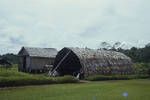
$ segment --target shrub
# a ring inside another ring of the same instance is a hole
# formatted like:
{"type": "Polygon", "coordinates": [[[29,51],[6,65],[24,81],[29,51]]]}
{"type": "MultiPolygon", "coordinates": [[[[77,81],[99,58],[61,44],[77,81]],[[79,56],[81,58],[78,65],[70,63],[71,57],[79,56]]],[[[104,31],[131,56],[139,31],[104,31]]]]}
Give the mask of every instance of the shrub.
{"type": "Polygon", "coordinates": [[[57,82],[55,83],[75,83],[79,81],[75,78],[75,77],[67,75],[62,77],[57,77],[53,79],[57,82]]]}
{"type": "Polygon", "coordinates": [[[150,75],[150,71],[149,73],[150,69],[150,63],[135,63],[133,67],[135,75],[136,74],[143,75],[147,74],[150,75]]]}
{"type": "Polygon", "coordinates": [[[31,85],[36,85],[47,84],[51,84],[58,83],[56,84],[61,83],[74,83],[78,82],[78,80],[71,76],[57,77],[51,77],[37,76],[23,77],[17,77],[11,76],[13,77],[0,77],[0,87],[14,86],[18,86],[31,85]]]}
{"type": "Polygon", "coordinates": [[[107,75],[109,76],[103,75],[92,75],[94,76],[90,76],[86,78],[86,80],[93,81],[97,81],[110,80],[124,80],[135,79],[139,79],[150,78],[148,75],[107,75]]]}

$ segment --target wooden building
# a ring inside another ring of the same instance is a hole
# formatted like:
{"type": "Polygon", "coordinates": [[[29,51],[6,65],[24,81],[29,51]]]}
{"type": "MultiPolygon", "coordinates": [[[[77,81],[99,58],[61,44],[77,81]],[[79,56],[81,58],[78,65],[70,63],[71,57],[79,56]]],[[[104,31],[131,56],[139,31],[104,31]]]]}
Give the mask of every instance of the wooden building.
{"type": "Polygon", "coordinates": [[[70,48],[66,47],[59,51],[55,59],[54,66],[51,72],[49,72],[51,76],[62,75],[70,75],[77,76],[79,73],[83,75],[84,76],[86,76],[98,74],[131,74],[132,72],[132,63],[131,59],[122,53],[113,51],[103,50],[97,50],[86,48],[70,48]]]}
{"type": "Polygon", "coordinates": [[[55,57],[57,53],[57,50],[54,48],[34,48],[26,47],[22,47],[18,54],[19,58],[19,64],[18,69],[19,71],[28,72],[41,72],[45,71],[45,66],[49,66],[53,65],[55,57]]]}

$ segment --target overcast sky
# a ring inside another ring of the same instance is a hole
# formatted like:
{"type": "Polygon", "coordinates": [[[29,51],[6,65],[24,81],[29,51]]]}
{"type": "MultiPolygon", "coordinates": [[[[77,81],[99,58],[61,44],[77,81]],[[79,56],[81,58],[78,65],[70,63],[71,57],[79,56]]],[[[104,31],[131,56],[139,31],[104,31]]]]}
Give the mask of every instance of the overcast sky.
{"type": "Polygon", "coordinates": [[[63,47],[83,47],[98,48],[101,41],[114,42],[119,41],[132,46],[143,46],[149,42],[150,42],[150,0],[0,0],[0,54],[3,54],[9,52],[17,53],[19,49],[23,46],[36,47],[53,47],[59,49],[63,47]]]}

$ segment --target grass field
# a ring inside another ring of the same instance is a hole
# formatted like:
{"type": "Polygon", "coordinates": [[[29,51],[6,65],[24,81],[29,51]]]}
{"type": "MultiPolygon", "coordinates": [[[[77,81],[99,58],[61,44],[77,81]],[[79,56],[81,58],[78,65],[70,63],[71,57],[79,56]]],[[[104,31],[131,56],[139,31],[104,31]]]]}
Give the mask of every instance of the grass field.
{"type": "Polygon", "coordinates": [[[148,79],[140,79],[138,80],[129,80],[111,81],[92,82],[87,83],[71,84],[63,84],[49,85],[35,86],[31,86],[12,88],[6,88],[0,89],[0,100],[150,100],[150,80],[148,79]],[[123,93],[128,93],[128,96],[126,97],[123,96],[123,93]]]}
{"type": "Polygon", "coordinates": [[[20,72],[18,72],[17,66],[13,66],[13,68],[8,69],[4,68],[0,68],[0,87],[5,87],[18,86],[33,85],[49,84],[67,83],[74,83],[78,82],[78,80],[71,76],[57,77],[49,77],[45,75],[47,74],[32,74],[20,72]]]}

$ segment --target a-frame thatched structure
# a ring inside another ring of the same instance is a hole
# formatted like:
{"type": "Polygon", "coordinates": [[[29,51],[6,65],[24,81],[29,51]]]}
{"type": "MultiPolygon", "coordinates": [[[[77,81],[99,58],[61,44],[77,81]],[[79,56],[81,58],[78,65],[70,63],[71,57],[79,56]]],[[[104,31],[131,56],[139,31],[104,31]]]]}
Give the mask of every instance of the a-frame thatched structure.
{"type": "Polygon", "coordinates": [[[53,75],[56,73],[59,75],[73,75],[75,76],[79,74],[79,73],[85,76],[96,74],[130,74],[132,71],[132,63],[131,59],[122,53],[113,51],[101,50],[97,50],[86,48],[66,48],[66,47],[59,51],[55,59],[53,70],[51,71],[51,75],[53,75]]]}

